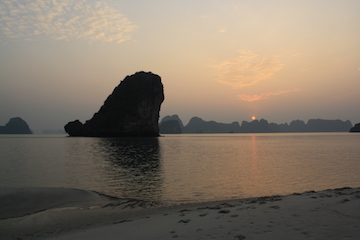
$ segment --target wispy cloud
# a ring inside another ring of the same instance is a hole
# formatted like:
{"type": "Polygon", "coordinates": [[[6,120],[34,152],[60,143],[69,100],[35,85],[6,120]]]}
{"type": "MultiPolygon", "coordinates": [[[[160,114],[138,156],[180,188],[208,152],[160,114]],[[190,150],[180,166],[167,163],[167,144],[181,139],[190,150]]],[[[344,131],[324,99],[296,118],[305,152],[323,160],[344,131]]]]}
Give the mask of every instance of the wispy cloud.
{"type": "Polygon", "coordinates": [[[238,56],[234,58],[220,63],[220,64],[213,66],[216,69],[219,82],[230,85],[234,88],[242,88],[248,86],[254,85],[262,81],[270,78],[278,71],[283,67],[282,63],[274,57],[266,57],[268,56],[261,57],[248,50],[240,50],[238,56]]]}
{"type": "Polygon", "coordinates": [[[299,88],[295,88],[295,89],[286,90],[282,91],[270,92],[256,95],[242,94],[238,95],[239,98],[244,101],[250,102],[267,99],[273,96],[285,94],[293,92],[301,91],[300,90],[299,88]]]}
{"type": "Polygon", "coordinates": [[[0,5],[0,31],[8,38],[20,38],[28,40],[34,40],[40,37],[46,37],[57,40],[63,40],[67,41],[77,39],[92,41],[100,41],[121,43],[131,38],[131,33],[136,27],[131,21],[105,1],[75,0],[28,0],[24,1],[18,0],[1,0],[0,5]]]}

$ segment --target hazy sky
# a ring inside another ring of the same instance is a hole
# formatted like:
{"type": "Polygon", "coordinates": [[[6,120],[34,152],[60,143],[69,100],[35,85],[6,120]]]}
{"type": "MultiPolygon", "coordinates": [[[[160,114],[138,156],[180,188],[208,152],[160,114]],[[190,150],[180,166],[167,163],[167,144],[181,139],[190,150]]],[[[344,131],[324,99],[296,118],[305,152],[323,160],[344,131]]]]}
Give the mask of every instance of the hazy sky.
{"type": "Polygon", "coordinates": [[[161,76],[165,92],[165,99],[161,109],[161,118],[167,115],[178,114],[185,124],[194,116],[225,123],[236,121],[251,121],[252,116],[266,119],[270,122],[283,123],[298,119],[306,121],[312,118],[351,120],[353,124],[360,122],[360,0],[168,0],[101,0],[0,0],[0,125],[5,125],[11,117],[20,116],[36,131],[47,129],[62,129],[67,122],[77,119],[84,121],[90,119],[99,109],[106,98],[125,76],[140,71],[150,71],[161,76]]]}

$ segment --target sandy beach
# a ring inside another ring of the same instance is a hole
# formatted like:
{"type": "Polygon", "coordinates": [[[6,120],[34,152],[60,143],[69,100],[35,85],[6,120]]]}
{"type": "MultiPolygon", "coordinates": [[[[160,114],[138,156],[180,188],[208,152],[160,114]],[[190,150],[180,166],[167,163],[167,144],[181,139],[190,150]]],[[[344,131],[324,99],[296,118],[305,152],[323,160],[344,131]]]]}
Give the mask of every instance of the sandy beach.
{"type": "Polygon", "coordinates": [[[155,207],[148,203],[124,199],[120,200],[97,194],[90,191],[60,188],[28,188],[20,189],[2,188],[0,194],[0,239],[54,239],[63,240],[88,239],[92,240],[135,239],[360,239],[360,188],[345,188],[328,190],[316,192],[311,191],[283,196],[274,196],[181,205],[166,207],[155,207]]]}

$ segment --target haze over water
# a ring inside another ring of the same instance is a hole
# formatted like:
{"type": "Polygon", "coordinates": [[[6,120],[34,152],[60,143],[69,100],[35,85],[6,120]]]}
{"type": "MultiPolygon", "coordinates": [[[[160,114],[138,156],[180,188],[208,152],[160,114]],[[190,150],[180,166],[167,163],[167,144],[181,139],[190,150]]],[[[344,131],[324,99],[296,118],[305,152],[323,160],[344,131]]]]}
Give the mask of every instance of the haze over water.
{"type": "Polygon", "coordinates": [[[287,194],[311,190],[321,190],[348,186],[353,187],[360,187],[360,176],[357,172],[360,168],[360,133],[280,133],[278,134],[196,134],[164,135],[158,138],[70,138],[63,135],[6,135],[0,136],[0,187],[62,187],[92,190],[113,196],[171,203],[190,202],[282,194],[287,194]]]}

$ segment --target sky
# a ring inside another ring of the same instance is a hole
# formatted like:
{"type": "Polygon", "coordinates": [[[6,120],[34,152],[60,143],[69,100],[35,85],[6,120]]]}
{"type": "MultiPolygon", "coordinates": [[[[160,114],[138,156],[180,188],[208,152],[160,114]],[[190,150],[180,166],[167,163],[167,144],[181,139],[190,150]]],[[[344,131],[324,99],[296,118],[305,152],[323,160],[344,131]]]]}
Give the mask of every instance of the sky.
{"type": "Polygon", "coordinates": [[[161,107],[160,118],[177,113],[186,126],[192,116],[224,123],[251,121],[252,116],[276,123],[289,123],[293,120],[324,119],[350,120],[354,124],[360,122],[360,0],[154,0],[150,1],[106,0],[0,0],[0,125],[4,125],[13,117],[22,117],[36,133],[46,129],[62,129],[67,122],[78,119],[83,122],[91,118],[99,109],[106,98],[125,77],[139,71],[149,71],[159,75],[164,86],[165,100],[161,107]]]}

